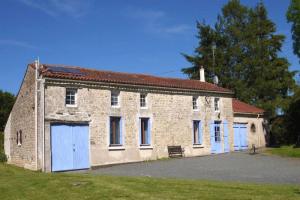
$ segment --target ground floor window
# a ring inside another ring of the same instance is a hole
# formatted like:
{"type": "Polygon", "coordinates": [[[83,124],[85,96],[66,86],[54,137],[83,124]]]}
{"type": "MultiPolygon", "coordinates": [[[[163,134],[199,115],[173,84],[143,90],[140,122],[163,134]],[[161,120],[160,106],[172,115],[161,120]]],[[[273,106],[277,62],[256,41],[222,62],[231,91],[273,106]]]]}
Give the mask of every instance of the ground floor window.
{"type": "Polygon", "coordinates": [[[220,126],[221,122],[219,121],[215,121],[214,124],[214,128],[215,142],[220,142],[221,140],[220,126]]]}
{"type": "Polygon", "coordinates": [[[121,127],[121,117],[110,117],[110,145],[112,146],[116,145],[120,145],[122,144],[121,127]]]}
{"type": "Polygon", "coordinates": [[[140,118],[140,145],[150,145],[151,141],[150,140],[150,131],[149,118],[140,118]]]}
{"type": "Polygon", "coordinates": [[[201,125],[201,121],[197,120],[194,120],[193,123],[193,143],[196,144],[202,144],[202,138],[201,125]]]}

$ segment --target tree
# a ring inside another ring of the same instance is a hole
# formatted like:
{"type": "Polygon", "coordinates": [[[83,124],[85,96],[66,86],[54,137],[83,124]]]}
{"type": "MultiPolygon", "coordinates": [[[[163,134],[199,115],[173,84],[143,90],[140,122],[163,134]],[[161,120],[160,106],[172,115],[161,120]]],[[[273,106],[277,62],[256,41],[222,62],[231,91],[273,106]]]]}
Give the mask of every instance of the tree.
{"type": "Polygon", "coordinates": [[[276,117],[276,108],[281,108],[286,109],[290,98],[288,94],[294,88],[295,84],[293,77],[295,73],[288,70],[289,64],[287,59],[278,56],[278,53],[281,49],[284,39],[283,35],[276,34],[276,26],[267,16],[267,12],[263,3],[259,3],[256,7],[251,8],[241,5],[240,0],[231,0],[222,9],[222,13],[218,17],[217,21],[214,27],[209,26],[204,23],[197,22],[199,45],[195,50],[195,55],[184,55],[187,60],[192,63],[192,67],[182,69],[183,73],[187,74],[191,79],[199,77],[199,68],[202,64],[205,67],[209,82],[214,74],[218,75],[220,82],[220,86],[226,87],[232,89],[238,99],[258,106],[263,108],[267,111],[269,118],[276,117]],[[216,47],[215,54],[215,64],[213,67],[213,60],[212,49],[214,45],[216,47]]]}
{"type": "Polygon", "coordinates": [[[14,104],[15,100],[15,96],[12,94],[8,92],[3,92],[1,89],[0,91],[0,132],[4,131],[4,128],[6,124],[8,118],[11,110],[14,104]]]}
{"type": "Polygon", "coordinates": [[[286,15],[288,22],[292,23],[292,26],[291,31],[292,29],[293,46],[294,54],[296,54],[299,58],[300,60],[300,0],[291,0],[290,5],[286,14],[286,15]]]}

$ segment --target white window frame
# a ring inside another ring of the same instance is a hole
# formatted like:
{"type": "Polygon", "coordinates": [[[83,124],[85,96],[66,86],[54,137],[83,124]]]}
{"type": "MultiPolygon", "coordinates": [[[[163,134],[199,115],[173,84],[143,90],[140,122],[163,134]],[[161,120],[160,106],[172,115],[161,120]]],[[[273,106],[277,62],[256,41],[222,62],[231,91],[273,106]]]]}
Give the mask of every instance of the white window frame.
{"type": "Polygon", "coordinates": [[[112,148],[116,147],[116,148],[124,146],[123,145],[123,132],[122,121],[122,117],[118,116],[110,116],[109,119],[109,147],[113,147],[112,148]],[[113,144],[111,142],[111,137],[112,133],[111,130],[111,122],[112,118],[118,119],[119,135],[119,139],[118,137],[119,143],[113,144]]]}
{"type": "Polygon", "coordinates": [[[203,137],[201,129],[201,125],[199,124],[201,124],[201,120],[194,120],[192,121],[193,123],[193,128],[192,126],[193,132],[192,131],[193,135],[193,145],[202,145],[203,141],[201,142],[199,142],[200,138],[199,140],[199,137],[203,137]],[[198,128],[197,137],[198,141],[196,141],[195,140],[195,123],[197,124],[198,128]]]}
{"type": "Polygon", "coordinates": [[[77,96],[78,90],[75,88],[66,88],[65,93],[65,103],[66,107],[77,107],[77,96]],[[68,104],[67,101],[67,96],[69,91],[76,93],[74,95],[74,104],[68,104]]]}
{"type": "Polygon", "coordinates": [[[152,142],[151,144],[151,125],[150,118],[148,117],[141,117],[139,121],[140,125],[139,123],[139,130],[140,128],[139,133],[140,131],[139,143],[140,147],[151,146],[152,142]],[[141,124],[142,126],[142,120],[146,120],[147,122],[147,134],[144,136],[147,138],[145,143],[142,143],[142,135],[143,133],[142,128],[141,124]]]}
{"type": "Polygon", "coordinates": [[[140,108],[145,109],[149,108],[148,107],[147,96],[149,96],[145,93],[140,93],[140,108]],[[142,105],[142,98],[143,100],[142,96],[144,96],[144,105],[142,105]]]}
{"type": "Polygon", "coordinates": [[[194,96],[192,98],[192,103],[193,109],[194,111],[198,111],[199,109],[198,98],[200,97],[194,96]]]}
{"type": "Polygon", "coordinates": [[[116,107],[116,108],[120,107],[120,92],[118,91],[111,91],[111,107],[116,107]],[[116,105],[113,105],[113,102],[116,102],[112,99],[115,97],[116,97],[117,103],[116,105]]]}
{"type": "Polygon", "coordinates": [[[220,98],[216,98],[218,97],[214,98],[214,111],[216,112],[220,112],[220,98]]]}

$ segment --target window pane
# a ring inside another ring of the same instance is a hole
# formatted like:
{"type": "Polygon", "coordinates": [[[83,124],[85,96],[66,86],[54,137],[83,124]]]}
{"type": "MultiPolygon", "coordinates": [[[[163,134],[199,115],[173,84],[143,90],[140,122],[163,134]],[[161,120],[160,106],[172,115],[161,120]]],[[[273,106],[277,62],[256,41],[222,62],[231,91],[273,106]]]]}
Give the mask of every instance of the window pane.
{"type": "Polygon", "coordinates": [[[111,95],[111,105],[114,106],[118,106],[119,102],[117,101],[119,101],[118,97],[119,99],[119,93],[116,93],[112,92],[111,95]]]}
{"type": "Polygon", "coordinates": [[[220,122],[215,122],[215,129],[214,127],[215,131],[215,142],[220,142],[221,141],[220,128],[220,122]]]}
{"type": "Polygon", "coordinates": [[[120,136],[121,138],[120,127],[121,129],[120,124],[120,117],[111,117],[110,120],[110,144],[112,145],[117,144],[121,144],[121,140],[120,136]]]}
{"type": "Polygon", "coordinates": [[[193,97],[193,108],[194,110],[198,109],[197,100],[197,98],[195,97],[193,97]]]}
{"type": "Polygon", "coordinates": [[[141,133],[141,141],[140,141],[142,145],[149,145],[150,143],[149,138],[150,140],[149,136],[150,138],[150,134],[148,130],[149,126],[148,128],[149,124],[149,119],[147,118],[141,118],[141,126],[140,124],[141,131],[140,129],[141,133]]]}
{"type": "Polygon", "coordinates": [[[219,98],[215,98],[214,101],[214,105],[215,111],[219,111],[219,98]]]}
{"type": "Polygon", "coordinates": [[[146,107],[146,95],[144,94],[140,94],[140,107],[146,107]]]}
{"type": "Polygon", "coordinates": [[[76,103],[76,94],[77,90],[73,89],[66,89],[66,99],[65,97],[66,101],[66,105],[75,105],[76,103]]]}

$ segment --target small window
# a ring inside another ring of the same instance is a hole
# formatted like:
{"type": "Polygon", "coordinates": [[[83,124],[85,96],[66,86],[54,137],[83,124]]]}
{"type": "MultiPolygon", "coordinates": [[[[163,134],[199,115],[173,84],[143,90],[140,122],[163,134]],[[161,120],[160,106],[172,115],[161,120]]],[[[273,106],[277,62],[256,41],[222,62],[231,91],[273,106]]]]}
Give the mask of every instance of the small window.
{"type": "Polygon", "coordinates": [[[198,110],[198,104],[197,100],[198,98],[197,97],[193,97],[192,101],[193,105],[193,110],[198,110]]]}
{"type": "Polygon", "coordinates": [[[219,105],[220,99],[221,98],[215,98],[214,101],[214,109],[216,112],[220,111],[219,105]]]}
{"type": "Polygon", "coordinates": [[[122,135],[121,137],[121,118],[119,117],[110,117],[110,146],[115,146],[115,145],[117,146],[122,144],[121,139],[122,135]]]}
{"type": "Polygon", "coordinates": [[[215,142],[221,142],[221,138],[220,127],[220,122],[219,121],[215,121],[214,126],[215,124],[214,128],[215,138],[215,142]]]}
{"type": "Polygon", "coordinates": [[[118,105],[119,107],[119,94],[121,93],[117,92],[111,92],[111,106],[117,107],[118,105]]]}
{"type": "Polygon", "coordinates": [[[146,99],[147,95],[145,94],[140,94],[140,107],[145,108],[147,107],[147,103],[146,99]]]}
{"type": "Polygon", "coordinates": [[[65,97],[66,102],[65,102],[67,106],[76,106],[76,100],[77,90],[75,89],[71,89],[67,88],[66,91],[66,99],[65,97]]]}
{"type": "Polygon", "coordinates": [[[193,143],[196,144],[202,144],[201,126],[201,121],[197,120],[194,120],[193,123],[193,143]]]}
{"type": "Polygon", "coordinates": [[[22,130],[21,130],[17,132],[17,140],[16,141],[18,146],[21,146],[22,144],[22,130]]]}
{"type": "Polygon", "coordinates": [[[151,143],[150,135],[150,131],[149,118],[141,118],[140,121],[141,124],[140,125],[141,130],[140,131],[140,145],[150,145],[151,143]]]}
{"type": "Polygon", "coordinates": [[[256,127],[254,123],[252,123],[250,128],[252,133],[254,134],[256,131],[256,127]]]}

